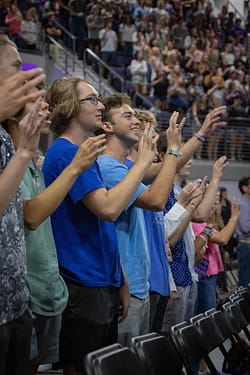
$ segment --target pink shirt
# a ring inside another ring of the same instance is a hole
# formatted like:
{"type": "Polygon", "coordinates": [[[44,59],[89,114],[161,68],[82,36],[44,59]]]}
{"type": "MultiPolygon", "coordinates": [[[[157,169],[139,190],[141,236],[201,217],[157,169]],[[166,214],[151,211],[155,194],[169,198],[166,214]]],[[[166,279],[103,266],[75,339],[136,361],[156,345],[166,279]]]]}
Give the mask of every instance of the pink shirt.
{"type": "MultiPolygon", "coordinates": [[[[207,276],[217,275],[219,273],[225,270],[224,269],[224,268],[218,244],[210,242],[208,242],[208,245],[205,253],[205,257],[209,260],[209,263],[207,272],[207,276]]],[[[199,235],[203,230],[207,224],[205,223],[192,223],[192,225],[195,236],[199,235]]],[[[213,232],[216,232],[216,229],[213,229],[213,232]]]]}

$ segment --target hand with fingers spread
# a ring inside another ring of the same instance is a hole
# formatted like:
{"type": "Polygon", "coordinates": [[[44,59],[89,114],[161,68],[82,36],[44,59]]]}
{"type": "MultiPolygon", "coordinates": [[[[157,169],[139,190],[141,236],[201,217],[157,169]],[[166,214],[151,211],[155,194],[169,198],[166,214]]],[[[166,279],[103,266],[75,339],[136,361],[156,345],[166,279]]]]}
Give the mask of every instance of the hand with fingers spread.
{"type": "Polygon", "coordinates": [[[170,149],[178,151],[180,148],[182,141],[182,129],[185,123],[186,119],[185,116],[178,125],[178,123],[177,123],[179,115],[179,112],[174,111],[171,116],[169,121],[169,125],[167,131],[166,130],[167,141],[167,145],[168,149],[170,149]]]}
{"type": "Polygon", "coordinates": [[[184,187],[181,191],[177,200],[177,201],[181,206],[185,207],[190,203],[191,199],[191,194],[193,190],[193,182],[191,182],[184,186],[184,187]]]}
{"type": "Polygon", "coordinates": [[[207,176],[206,176],[202,179],[204,180],[196,179],[193,183],[193,190],[190,195],[192,198],[190,202],[190,205],[195,209],[199,206],[204,196],[206,190],[207,180],[207,176]]]}
{"type": "Polygon", "coordinates": [[[137,161],[141,162],[145,164],[146,163],[148,167],[150,166],[154,159],[157,151],[156,145],[157,145],[158,136],[155,132],[153,124],[147,123],[141,139],[139,144],[137,161]]]}
{"type": "Polygon", "coordinates": [[[212,177],[213,180],[219,181],[223,174],[224,170],[229,164],[229,163],[226,156],[223,156],[216,160],[213,166],[212,177]]]}
{"type": "Polygon", "coordinates": [[[210,135],[213,131],[219,127],[223,127],[227,125],[225,121],[221,121],[221,117],[226,114],[226,108],[225,106],[221,106],[214,109],[209,113],[207,115],[202,125],[198,132],[196,133],[202,137],[206,137],[210,135]]]}
{"type": "Polygon", "coordinates": [[[6,79],[1,83],[0,98],[0,121],[4,121],[17,113],[20,109],[24,107],[25,103],[36,100],[38,98],[45,95],[45,90],[41,89],[31,92],[31,87],[36,87],[44,82],[46,76],[41,68],[37,68],[32,70],[19,72],[6,79]]]}
{"type": "Polygon", "coordinates": [[[106,139],[105,133],[100,135],[95,137],[91,137],[86,140],[80,145],[78,150],[74,158],[70,164],[72,168],[76,170],[76,174],[78,175],[86,170],[95,161],[99,154],[103,153],[107,147],[105,145],[106,139]]]}
{"type": "Polygon", "coordinates": [[[17,153],[21,153],[23,156],[29,160],[33,158],[37,151],[39,143],[40,137],[40,132],[43,126],[50,126],[50,112],[44,106],[44,102],[42,98],[38,98],[34,104],[33,109],[25,115],[25,116],[19,123],[19,140],[17,148],[17,153]]]}
{"type": "Polygon", "coordinates": [[[207,181],[207,177],[203,177],[205,178],[203,180],[197,179],[193,182],[187,184],[182,190],[178,198],[178,203],[179,203],[184,207],[190,206],[187,208],[191,208],[192,212],[199,205],[204,195],[205,191],[205,186],[207,181]]]}

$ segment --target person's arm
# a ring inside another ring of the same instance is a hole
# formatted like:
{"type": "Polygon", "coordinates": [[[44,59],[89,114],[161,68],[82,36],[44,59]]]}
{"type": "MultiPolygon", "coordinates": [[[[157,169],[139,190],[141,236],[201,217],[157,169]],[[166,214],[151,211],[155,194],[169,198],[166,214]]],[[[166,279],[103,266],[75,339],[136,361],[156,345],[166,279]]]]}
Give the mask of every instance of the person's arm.
{"type": "Polygon", "coordinates": [[[227,158],[226,156],[223,156],[218,159],[215,162],[213,166],[212,177],[210,182],[207,188],[203,199],[199,206],[197,208],[195,212],[193,217],[193,221],[199,222],[203,222],[206,221],[211,211],[213,204],[214,204],[219,182],[223,174],[224,170],[228,165],[227,158]]]}
{"type": "Polygon", "coordinates": [[[200,147],[201,143],[205,141],[213,131],[219,127],[227,125],[224,121],[220,121],[220,117],[225,114],[226,108],[225,106],[221,106],[216,108],[209,113],[206,117],[201,127],[188,141],[184,143],[180,150],[182,152],[182,156],[178,159],[177,170],[183,167],[183,166],[192,156],[199,147],[200,147]]]}
{"type": "MultiPolygon", "coordinates": [[[[187,184],[183,189],[180,194],[178,199],[179,203],[183,201],[183,195],[186,202],[185,207],[187,213],[183,219],[183,220],[179,222],[174,231],[168,235],[170,245],[173,246],[184,233],[192,218],[193,214],[203,198],[204,194],[204,186],[206,179],[203,180],[201,185],[199,178],[192,183],[187,184]]],[[[184,206],[184,203],[181,204],[184,206]]]]}
{"type": "Polygon", "coordinates": [[[3,211],[7,208],[9,203],[16,192],[20,184],[29,162],[34,156],[38,148],[40,136],[40,130],[44,123],[48,123],[47,117],[49,116],[47,112],[42,113],[41,108],[42,100],[38,99],[34,105],[33,110],[27,114],[19,124],[19,137],[20,137],[16,152],[13,156],[1,175],[0,176],[0,214],[2,215],[3,211]]]}
{"type": "Polygon", "coordinates": [[[172,273],[170,265],[168,263],[169,279],[170,294],[169,297],[168,304],[170,304],[175,300],[177,292],[177,290],[172,273]]]}
{"type": "Polygon", "coordinates": [[[121,323],[127,316],[130,305],[130,288],[128,279],[126,274],[124,271],[123,266],[122,269],[125,283],[120,288],[120,298],[119,317],[119,323],[121,323]]]}
{"type": "MultiPolygon", "coordinates": [[[[172,187],[176,171],[176,168],[178,157],[172,154],[165,154],[160,170],[154,181],[150,187],[140,194],[135,203],[136,206],[146,209],[158,211],[164,209],[167,200],[172,187]]],[[[179,113],[174,111],[170,118],[169,122],[169,126],[166,133],[168,146],[168,150],[174,150],[178,152],[181,144],[182,134],[182,128],[185,121],[185,117],[178,126],[177,122],[179,113]]]]}
{"type": "Polygon", "coordinates": [[[82,203],[93,213],[102,220],[109,221],[115,221],[119,216],[133,197],[137,189],[143,178],[145,172],[155,156],[156,150],[156,144],[158,137],[152,138],[153,134],[153,130],[148,126],[146,126],[143,136],[140,142],[138,153],[138,158],[135,164],[126,174],[123,179],[118,181],[117,184],[108,190],[104,188],[97,189],[90,192],[82,199],[82,203]]]}
{"type": "Polygon", "coordinates": [[[232,211],[231,216],[228,222],[224,227],[224,228],[217,232],[214,232],[210,234],[209,239],[210,242],[216,243],[222,246],[225,246],[228,242],[232,236],[235,230],[236,225],[240,214],[240,207],[236,199],[234,198],[232,202],[232,211]]]}
{"type": "Polygon", "coordinates": [[[96,137],[91,137],[81,144],[73,160],[72,161],[52,184],[42,192],[32,199],[23,201],[24,221],[26,227],[32,230],[34,230],[48,217],[55,211],[66,195],[79,175],[83,172],[93,163],[97,156],[99,154],[105,150],[105,146],[102,147],[105,140],[104,134],[96,137]]]}
{"type": "Polygon", "coordinates": [[[198,117],[197,101],[198,100],[195,100],[192,105],[192,115],[196,124],[199,126],[201,126],[201,124],[198,117]]]}

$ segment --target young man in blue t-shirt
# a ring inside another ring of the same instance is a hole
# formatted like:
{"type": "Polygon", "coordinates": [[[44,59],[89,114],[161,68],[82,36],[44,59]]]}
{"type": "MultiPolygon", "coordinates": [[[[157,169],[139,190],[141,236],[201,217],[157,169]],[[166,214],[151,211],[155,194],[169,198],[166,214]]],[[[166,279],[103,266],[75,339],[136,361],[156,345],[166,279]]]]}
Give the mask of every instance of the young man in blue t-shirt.
{"type": "MultiPolygon", "coordinates": [[[[126,208],[115,222],[121,259],[130,284],[131,303],[127,319],[119,325],[119,342],[128,346],[132,337],[144,334],[149,331],[149,283],[150,261],[148,238],[146,231],[145,221],[143,209],[159,211],[164,208],[174,179],[181,140],[181,131],[183,122],[177,127],[178,112],[176,112],[171,116],[169,127],[167,132],[169,148],[165,156],[159,172],[155,180],[149,188],[141,183],[126,208]]],[[[115,94],[104,99],[105,110],[103,116],[103,127],[107,136],[107,150],[97,159],[105,185],[109,189],[115,186],[129,173],[129,169],[125,162],[131,147],[139,142],[139,122],[131,105],[130,97],[123,94],[115,94]]]]}
{"type": "MultiPolygon", "coordinates": [[[[78,374],[83,372],[83,358],[85,354],[93,350],[117,341],[118,309],[121,321],[126,317],[129,301],[128,285],[121,287],[124,283],[124,278],[120,262],[115,225],[111,222],[116,220],[132,198],[155,154],[155,140],[152,140],[152,130],[148,127],[141,142],[138,161],[124,179],[114,189],[106,190],[98,166],[96,162],[88,169],[78,177],[66,197],[52,216],[52,226],[57,250],[60,272],[69,288],[69,302],[63,314],[60,341],[60,358],[65,374],[78,374]]],[[[49,88],[47,94],[47,100],[51,114],[51,129],[58,137],[49,149],[45,159],[43,168],[46,184],[50,185],[57,177],[70,163],[78,149],[79,145],[102,126],[102,112],[104,107],[94,87],[83,79],[78,77],[57,79],[49,88]]]]}

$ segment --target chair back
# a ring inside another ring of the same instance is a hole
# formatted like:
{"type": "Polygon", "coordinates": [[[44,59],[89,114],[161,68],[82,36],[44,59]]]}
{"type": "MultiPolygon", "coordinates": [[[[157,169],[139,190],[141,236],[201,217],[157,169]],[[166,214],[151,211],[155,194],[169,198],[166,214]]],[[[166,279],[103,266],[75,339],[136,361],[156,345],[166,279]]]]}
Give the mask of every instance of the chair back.
{"type": "Polygon", "coordinates": [[[182,370],[183,368],[183,364],[172,342],[171,338],[167,338],[156,333],[150,333],[146,335],[135,337],[131,340],[131,349],[134,351],[141,361],[143,365],[147,375],[165,375],[166,371],[173,375],[179,375],[183,374],[182,370]]]}
{"type": "Polygon", "coordinates": [[[84,359],[84,366],[86,370],[87,375],[146,375],[142,365],[138,360],[135,354],[127,347],[123,347],[119,344],[115,344],[104,348],[102,348],[93,352],[87,354],[84,359]]]}

